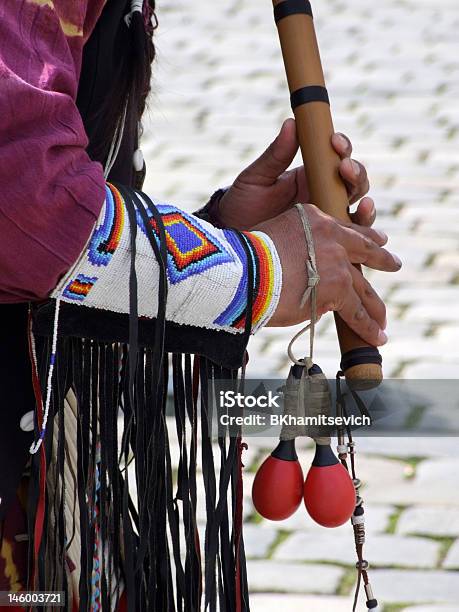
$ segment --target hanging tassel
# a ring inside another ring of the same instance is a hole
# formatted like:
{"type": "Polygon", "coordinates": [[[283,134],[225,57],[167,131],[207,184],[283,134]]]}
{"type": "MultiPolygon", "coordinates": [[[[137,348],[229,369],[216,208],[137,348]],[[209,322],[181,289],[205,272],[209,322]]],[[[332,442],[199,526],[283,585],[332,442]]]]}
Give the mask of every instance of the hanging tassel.
{"type": "MultiPolygon", "coordinates": [[[[175,425],[180,446],[179,464],[176,483],[173,474],[167,415],[169,357],[165,351],[165,318],[167,291],[167,257],[164,229],[159,215],[154,213],[159,240],[152,233],[148,236],[157,257],[160,273],[159,307],[156,320],[152,324],[151,346],[141,346],[138,331],[135,258],[135,231],[132,236],[131,253],[129,343],[121,344],[89,338],[59,336],[58,351],[53,351],[53,335],[40,337],[37,359],[41,390],[46,389],[49,354],[56,352],[46,437],[41,448],[51,456],[51,442],[56,434],[56,461],[49,470],[43,502],[43,535],[30,543],[37,548],[37,590],[64,590],[78,602],[78,609],[85,612],[98,605],[103,609],[148,610],[183,612],[201,609],[203,601],[203,577],[205,584],[205,606],[211,612],[218,610],[248,610],[248,592],[242,531],[241,438],[228,439],[224,431],[219,439],[220,471],[215,469],[212,441],[209,434],[214,406],[212,391],[216,376],[228,378],[238,385],[237,372],[217,367],[201,357],[192,364],[190,355],[173,355],[172,360],[175,425]],[[202,464],[208,521],[202,555],[197,523],[198,420],[201,416],[202,464]],[[75,438],[72,442],[75,466],[73,477],[69,472],[68,444],[70,435],[75,438]],[[74,431],[68,413],[69,389],[74,395],[74,431]],[[80,572],[79,583],[73,588],[71,568],[80,572]],[[52,576],[45,570],[54,563],[53,556],[59,560],[52,576]],[[135,483],[137,507],[129,495],[135,483]],[[71,558],[75,546],[80,549],[80,558],[71,558]],[[75,497],[71,505],[68,501],[72,483],[75,497]],[[122,409],[122,421],[118,420],[118,411],[122,409]]],[[[124,190],[131,225],[135,225],[134,213],[144,216],[151,204],[124,190]]],[[[246,332],[250,333],[252,305],[249,297],[246,332]]],[[[34,456],[36,483],[40,482],[39,456],[34,456]]],[[[31,499],[31,514],[35,520],[36,507],[31,499]]],[[[253,277],[247,290],[252,295],[253,277]]],[[[39,487],[37,483],[34,500],[38,499],[39,487]]]]}

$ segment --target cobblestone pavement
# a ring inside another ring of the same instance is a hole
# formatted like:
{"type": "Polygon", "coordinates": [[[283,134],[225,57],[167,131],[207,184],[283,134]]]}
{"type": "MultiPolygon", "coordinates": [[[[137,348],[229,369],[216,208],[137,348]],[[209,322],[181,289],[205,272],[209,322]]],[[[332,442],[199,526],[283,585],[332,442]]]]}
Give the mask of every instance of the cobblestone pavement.
{"type": "MultiPolygon", "coordinates": [[[[390,234],[390,246],[405,262],[399,275],[368,274],[388,304],[390,342],[383,350],[386,375],[409,378],[458,377],[459,357],[459,105],[458,6],[456,0],[388,0],[381,4],[362,0],[316,0],[316,22],[337,128],[352,137],[356,156],[367,165],[379,214],[378,225],[390,234]]],[[[287,91],[269,0],[176,1],[169,4],[159,1],[158,61],[144,148],[150,164],[146,189],[155,196],[193,211],[205,201],[213,189],[230,183],[241,169],[266,147],[289,112],[287,91]]],[[[459,512],[457,440],[451,439],[392,439],[362,441],[359,468],[366,485],[369,528],[368,557],[372,562],[372,582],[386,612],[459,612],[459,512]]],[[[254,612],[285,611],[331,612],[350,611],[355,568],[349,527],[330,532],[319,529],[301,512],[282,524],[269,524],[255,516],[248,494],[254,470],[272,445],[272,441],[250,441],[247,465],[246,534],[252,604],[254,612]]],[[[265,330],[252,340],[249,375],[284,376],[287,368],[285,345],[290,333],[282,330],[265,330]]],[[[338,357],[332,320],[328,316],[320,322],[316,358],[328,374],[335,374],[338,357]]],[[[303,445],[304,466],[311,458],[311,448],[303,445]]]]}

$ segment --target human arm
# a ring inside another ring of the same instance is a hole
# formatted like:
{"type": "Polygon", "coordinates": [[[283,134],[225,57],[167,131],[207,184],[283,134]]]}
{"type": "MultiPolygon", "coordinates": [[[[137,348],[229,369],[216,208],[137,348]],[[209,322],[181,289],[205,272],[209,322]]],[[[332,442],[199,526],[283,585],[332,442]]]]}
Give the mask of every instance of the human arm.
{"type": "MultiPolygon", "coordinates": [[[[0,302],[41,301],[55,293],[55,286],[62,286],[76,262],[81,262],[86,247],[102,229],[109,203],[101,165],[91,161],[85,151],[87,139],[79,112],[75,104],[82,48],[95,21],[97,4],[101,10],[103,3],[96,0],[88,5],[82,0],[71,6],[59,1],[53,4],[26,3],[23,9],[10,5],[0,9],[0,73],[5,84],[0,91],[0,107],[2,111],[2,145],[0,149],[0,175],[4,191],[0,207],[0,229],[3,239],[0,248],[0,302]]],[[[238,296],[239,302],[233,315],[236,320],[245,303],[241,283],[247,283],[247,261],[231,242],[235,236],[230,232],[220,232],[201,262],[185,252],[189,265],[174,276],[174,269],[169,270],[171,283],[169,313],[171,319],[209,329],[238,296]],[[200,293],[214,309],[198,308],[192,298],[200,293]]],[[[145,275],[151,282],[143,315],[154,312],[156,296],[153,257],[149,252],[145,259],[153,265],[145,275]]],[[[212,228],[207,232],[178,209],[174,209],[177,218],[188,224],[189,234],[202,232],[198,240],[212,239],[212,228]]],[[[126,266],[107,288],[120,296],[129,270],[127,253],[126,266]]],[[[266,309],[258,309],[254,329],[263,325],[275,302],[271,295],[265,302],[266,309]]],[[[265,275],[261,281],[255,269],[256,286],[261,288],[280,283],[280,274],[274,279],[265,275]]],[[[258,246],[264,244],[259,238],[246,237],[255,254],[258,246]]],[[[100,289],[100,281],[92,286],[91,301],[100,289]]],[[[254,297],[255,303],[264,300],[261,289],[254,297]]],[[[109,291],[97,303],[107,306],[109,291]]],[[[267,237],[265,242],[273,252],[271,258],[275,261],[275,250],[267,237]]],[[[93,278],[100,276],[91,269],[86,276],[93,278]]],[[[231,328],[233,321],[227,320],[220,326],[231,328]]]]}
{"type": "Polygon", "coordinates": [[[78,257],[98,217],[104,201],[104,179],[101,165],[91,161],[85,151],[87,140],[82,121],[75,103],[83,45],[103,5],[102,0],[96,0],[88,4],[87,0],[66,3],[58,1],[54,3],[20,2],[1,3],[0,15],[0,183],[2,190],[0,205],[0,303],[11,303],[45,298],[78,257]]]}
{"type": "MultiPolygon", "coordinates": [[[[7,237],[2,245],[2,270],[0,278],[0,298],[3,302],[46,298],[79,257],[96,223],[105,198],[105,187],[100,166],[90,161],[84,150],[86,139],[79,115],[74,103],[81,52],[81,44],[65,34],[61,16],[50,6],[33,5],[27,7],[36,29],[29,32],[29,39],[19,37],[17,23],[20,17],[12,8],[3,9],[5,36],[2,48],[2,73],[9,85],[2,90],[2,105],[8,110],[5,114],[7,139],[2,151],[6,163],[1,166],[6,192],[0,211],[2,233],[7,237]],[[27,108],[17,117],[10,109],[22,110],[21,99],[28,102],[27,108]],[[40,29],[53,32],[51,39],[37,36],[40,29]],[[33,165],[28,154],[32,148],[35,152],[33,165]],[[9,50],[20,46],[20,52],[16,54],[9,50]],[[59,51],[59,64],[54,56],[59,51]],[[16,166],[11,170],[11,158],[16,166]],[[37,52],[31,55],[31,48],[37,52]]],[[[299,320],[298,307],[292,298],[302,285],[296,281],[284,283],[279,307],[289,314],[278,319],[283,326],[299,320]]],[[[299,250],[281,257],[285,279],[297,279],[301,273],[302,283],[307,282],[303,273],[303,260],[299,250]]],[[[226,281],[234,297],[237,293],[241,279],[237,274],[226,281]]],[[[288,223],[296,233],[300,222],[291,218],[288,223]]],[[[270,247],[274,255],[277,248],[276,240],[270,247]]],[[[259,277],[257,286],[262,286],[266,279],[259,277]]],[[[215,296],[210,289],[202,295],[215,296]]],[[[276,230],[273,235],[283,245],[276,230]]],[[[283,219],[274,222],[283,227],[283,219]]],[[[209,319],[206,324],[215,324],[209,319]]]]}
{"type": "MultiPolygon", "coordinates": [[[[305,237],[297,212],[292,210],[259,225],[251,233],[219,229],[170,205],[155,202],[154,206],[164,223],[167,249],[167,267],[168,289],[166,317],[170,323],[203,332],[208,331],[222,333],[220,341],[228,334],[243,336],[246,329],[245,315],[248,302],[253,301],[252,332],[267,324],[271,326],[288,326],[310,318],[310,303],[300,308],[301,297],[307,286],[305,237]],[[248,266],[254,270],[252,300],[248,299],[249,277],[248,266]]],[[[337,222],[308,204],[307,211],[315,237],[319,272],[322,278],[318,291],[319,314],[335,309],[366,340],[378,345],[384,344],[385,310],[383,303],[362,276],[354,272],[353,263],[363,263],[379,270],[396,271],[401,266],[395,257],[382,248],[387,238],[373,229],[337,222]]],[[[96,229],[77,265],[53,293],[53,297],[97,310],[128,314],[130,307],[129,269],[133,251],[130,241],[131,229],[127,215],[114,187],[110,186],[107,202],[96,229]],[[114,209],[112,199],[119,204],[114,209]]],[[[146,236],[144,223],[137,214],[136,264],[138,277],[138,309],[140,317],[155,318],[158,311],[159,267],[146,236]]],[[[156,237],[159,241],[158,223],[149,217],[156,237]]],[[[148,204],[148,199],[139,192],[140,199],[148,204]]]]}

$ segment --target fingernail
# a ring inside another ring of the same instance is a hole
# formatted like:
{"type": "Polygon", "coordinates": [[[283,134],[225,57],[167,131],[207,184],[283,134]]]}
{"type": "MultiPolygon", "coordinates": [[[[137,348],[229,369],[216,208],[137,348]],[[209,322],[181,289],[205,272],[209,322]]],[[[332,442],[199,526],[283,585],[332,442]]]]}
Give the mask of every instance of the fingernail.
{"type": "Polygon", "coordinates": [[[386,333],[382,330],[380,330],[378,334],[378,345],[381,345],[379,346],[386,344],[388,340],[388,337],[386,333]]]}
{"type": "Polygon", "coordinates": [[[341,133],[337,133],[337,135],[336,135],[342,147],[346,149],[349,147],[349,142],[347,138],[342,134],[341,133]]]}
{"type": "Polygon", "coordinates": [[[385,232],[381,230],[375,229],[375,233],[379,236],[382,241],[386,242],[388,241],[388,237],[386,233],[385,232]]]}
{"type": "Polygon", "coordinates": [[[286,125],[292,120],[290,118],[286,118],[288,119],[285,119],[282,125],[282,128],[280,129],[285,129],[286,125]]]}
{"type": "Polygon", "coordinates": [[[351,159],[352,168],[356,176],[358,176],[359,175],[361,170],[360,171],[360,166],[356,161],[352,160],[351,159]]]}
{"type": "Polygon", "coordinates": [[[383,326],[384,331],[387,327],[387,317],[385,317],[383,325],[383,326]]]}
{"type": "Polygon", "coordinates": [[[398,266],[398,268],[401,268],[402,266],[402,262],[398,256],[392,253],[393,258],[395,262],[398,266]]]}

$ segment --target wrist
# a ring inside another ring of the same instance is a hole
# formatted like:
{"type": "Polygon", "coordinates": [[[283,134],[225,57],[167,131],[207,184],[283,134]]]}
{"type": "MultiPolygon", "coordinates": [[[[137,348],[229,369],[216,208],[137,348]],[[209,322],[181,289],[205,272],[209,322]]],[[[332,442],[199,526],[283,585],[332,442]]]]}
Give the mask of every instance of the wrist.
{"type": "Polygon", "coordinates": [[[224,221],[221,214],[221,202],[229,188],[222,188],[215,191],[204,207],[197,211],[196,215],[202,219],[210,223],[215,227],[222,229],[229,226],[224,221]]]}
{"type": "Polygon", "coordinates": [[[262,232],[270,237],[279,258],[282,271],[282,289],[278,306],[268,326],[287,326],[299,323],[307,318],[308,306],[302,309],[300,307],[302,297],[307,286],[308,278],[306,263],[308,250],[305,235],[301,226],[297,221],[297,212],[292,209],[275,218],[256,225],[252,231],[262,232]]]}

